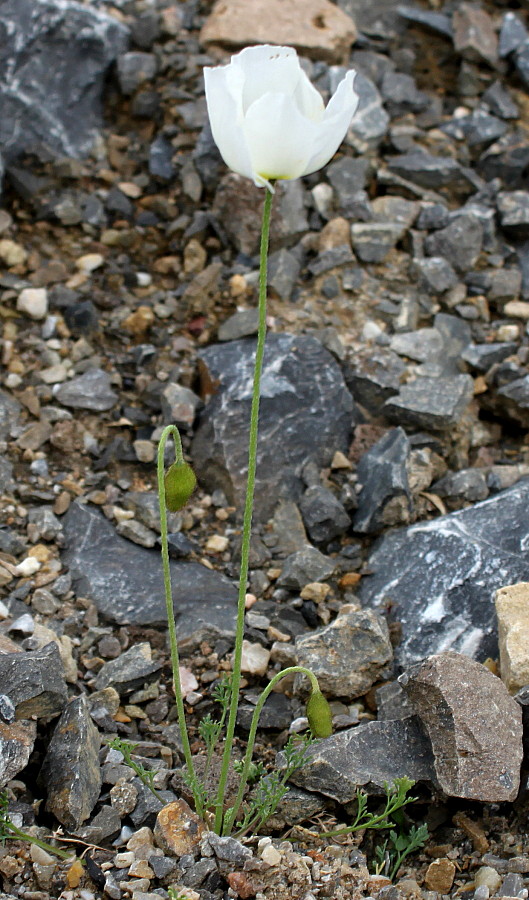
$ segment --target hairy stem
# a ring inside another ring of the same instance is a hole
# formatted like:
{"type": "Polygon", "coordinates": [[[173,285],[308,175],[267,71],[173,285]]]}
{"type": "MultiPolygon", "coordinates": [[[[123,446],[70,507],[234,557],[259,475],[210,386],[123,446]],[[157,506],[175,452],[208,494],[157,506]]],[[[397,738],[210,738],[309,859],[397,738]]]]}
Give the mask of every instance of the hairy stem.
{"type": "Polygon", "coordinates": [[[245,599],[248,573],[256,468],[261,375],[262,371],[266,334],[267,264],[271,212],[273,193],[266,188],[262,220],[260,255],[259,288],[259,323],[254,373],[249,438],[247,480],[243,524],[236,632],[231,689],[230,706],[216,802],[214,831],[218,834],[222,832],[223,802],[231,757],[238,705],[241,674],[241,662],[244,633],[245,599]]]}

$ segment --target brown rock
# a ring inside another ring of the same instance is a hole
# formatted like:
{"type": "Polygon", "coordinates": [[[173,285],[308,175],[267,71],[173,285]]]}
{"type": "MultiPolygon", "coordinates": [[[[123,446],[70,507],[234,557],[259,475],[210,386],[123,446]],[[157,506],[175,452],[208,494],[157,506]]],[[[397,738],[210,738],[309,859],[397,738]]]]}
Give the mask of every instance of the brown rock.
{"type": "Polygon", "coordinates": [[[219,45],[228,49],[235,49],[254,44],[267,43],[293,46],[301,53],[316,59],[321,59],[333,63],[345,63],[352,45],[356,39],[357,32],[353,19],[328,0],[218,0],[201,31],[200,40],[204,45],[219,45]]]}
{"type": "Polygon", "coordinates": [[[235,891],[237,895],[242,900],[246,900],[249,898],[254,897],[256,893],[256,889],[252,883],[243,872],[234,872],[227,875],[227,880],[231,889],[235,891]]]}
{"type": "Polygon", "coordinates": [[[445,652],[428,658],[422,663],[410,669],[400,680],[432,743],[435,770],[440,786],[448,795],[487,802],[513,801],[518,793],[522,755],[522,733],[521,708],[509,695],[505,685],[483,665],[455,652],[445,652]]]}
{"type": "Polygon", "coordinates": [[[185,801],[180,799],[166,805],[158,814],[154,831],[154,837],[157,844],[164,852],[176,857],[180,857],[193,852],[194,848],[198,845],[205,830],[205,825],[201,820],[191,809],[185,801]]]}
{"type": "Polygon", "coordinates": [[[510,692],[514,693],[529,683],[529,583],[521,582],[500,589],[496,592],[495,601],[498,624],[501,678],[510,692]]]}
{"type": "Polygon", "coordinates": [[[149,330],[154,323],[155,317],[153,310],[148,306],[144,305],[140,305],[137,309],[123,320],[122,327],[129,333],[135,336],[141,337],[149,330]]]}
{"type": "Polygon", "coordinates": [[[475,62],[480,62],[484,60],[494,66],[498,61],[498,41],[492,18],[486,12],[473,4],[463,2],[454,11],[452,21],[454,32],[454,47],[465,59],[475,62]]]}
{"type": "Polygon", "coordinates": [[[451,890],[455,875],[456,867],[452,861],[446,858],[441,858],[433,861],[428,868],[425,877],[425,885],[428,890],[432,891],[436,891],[442,894],[448,894],[451,890]]]}

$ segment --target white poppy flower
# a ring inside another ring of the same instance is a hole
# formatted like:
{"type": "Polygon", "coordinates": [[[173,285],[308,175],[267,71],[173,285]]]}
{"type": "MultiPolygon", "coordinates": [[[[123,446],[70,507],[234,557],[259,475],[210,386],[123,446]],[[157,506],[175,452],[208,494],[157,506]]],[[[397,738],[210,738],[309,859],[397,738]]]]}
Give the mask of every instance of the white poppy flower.
{"type": "Polygon", "coordinates": [[[293,179],[317,171],[331,159],[344,138],[358,103],[358,97],[353,88],[354,71],[348,72],[325,108],[322,98],[301,68],[295,49],[289,47],[261,45],[247,48],[231,58],[231,64],[204,69],[207,107],[214,139],[226,164],[235,172],[250,178],[258,186],[271,188],[270,181],[293,179]]]}

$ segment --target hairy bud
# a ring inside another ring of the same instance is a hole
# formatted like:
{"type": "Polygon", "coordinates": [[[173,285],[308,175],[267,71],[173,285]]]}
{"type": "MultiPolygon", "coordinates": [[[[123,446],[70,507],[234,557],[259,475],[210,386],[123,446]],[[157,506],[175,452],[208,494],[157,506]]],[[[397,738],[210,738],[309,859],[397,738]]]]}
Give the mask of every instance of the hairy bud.
{"type": "Polygon", "coordinates": [[[171,512],[176,512],[184,507],[190,498],[196,486],[196,476],[191,466],[184,462],[175,462],[170,466],[165,475],[165,487],[166,507],[171,512]]]}
{"type": "Polygon", "coordinates": [[[315,738],[324,738],[332,735],[332,713],[328,702],[320,690],[313,690],[307,702],[306,713],[311,731],[315,738]]]}

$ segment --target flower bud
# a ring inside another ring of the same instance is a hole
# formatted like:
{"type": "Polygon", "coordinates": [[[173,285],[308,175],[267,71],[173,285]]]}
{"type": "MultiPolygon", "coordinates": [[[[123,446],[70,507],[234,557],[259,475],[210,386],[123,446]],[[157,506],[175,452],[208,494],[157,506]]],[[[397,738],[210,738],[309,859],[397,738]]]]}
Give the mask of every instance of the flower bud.
{"type": "Polygon", "coordinates": [[[320,690],[313,690],[307,702],[306,713],[311,731],[315,738],[324,738],[332,735],[332,713],[328,702],[320,690]]]}
{"type": "Polygon", "coordinates": [[[190,498],[196,486],[196,476],[191,466],[184,462],[175,462],[170,466],[165,475],[165,496],[166,508],[171,512],[175,512],[183,508],[190,498]]]}

